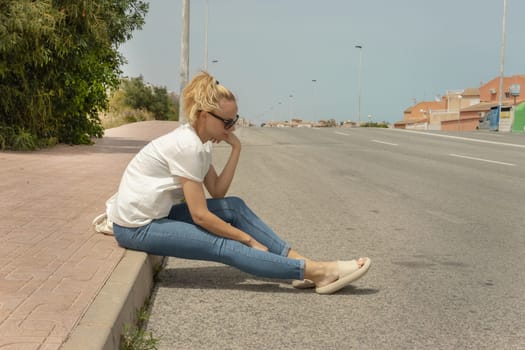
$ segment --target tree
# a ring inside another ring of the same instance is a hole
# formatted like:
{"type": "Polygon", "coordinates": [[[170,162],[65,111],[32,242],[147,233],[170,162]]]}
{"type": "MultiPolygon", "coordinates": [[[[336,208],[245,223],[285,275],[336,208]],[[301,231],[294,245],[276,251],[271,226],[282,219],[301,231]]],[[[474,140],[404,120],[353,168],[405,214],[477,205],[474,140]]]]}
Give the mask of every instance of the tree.
{"type": "Polygon", "coordinates": [[[136,78],[123,79],[121,85],[125,95],[124,101],[126,105],[135,109],[148,109],[151,104],[153,100],[153,93],[151,87],[146,85],[143,80],[143,76],[140,76],[136,78]]]}
{"type": "Polygon", "coordinates": [[[156,120],[178,120],[177,116],[175,113],[178,105],[173,98],[169,96],[166,87],[153,86],[148,84],[145,84],[142,75],[136,78],[122,79],[122,87],[125,96],[124,99],[125,104],[134,109],[143,109],[153,113],[156,120]]]}
{"type": "Polygon", "coordinates": [[[14,144],[13,139],[23,133],[31,135],[41,147],[53,139],[71,144],[90,143],[92,137],[101,137],[103,133],[97,111],[107,108],[107,90],[118,86],[121,65],[125,59],[116,51],[119,45],[132,37],[132,32],[143,25],[148,6],[143,0],[107,0],[89,1],[67,0],[0,0],[0,146],[14,144]]]}

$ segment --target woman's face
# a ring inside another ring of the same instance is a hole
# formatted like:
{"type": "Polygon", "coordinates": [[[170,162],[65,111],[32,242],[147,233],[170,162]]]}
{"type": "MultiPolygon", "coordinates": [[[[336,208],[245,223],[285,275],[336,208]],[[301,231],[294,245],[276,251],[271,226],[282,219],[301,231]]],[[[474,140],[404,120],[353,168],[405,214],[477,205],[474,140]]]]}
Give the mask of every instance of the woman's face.
{"type": "Polygon", "coordinates": [[[235,129],[235,123],[238,117],[237,115],[238,109],[236,102],[226,99],[222,99],[219,103],[219,109],[209,112],[204,112],[204,120],[208,139],[214,139],[218,141],[221,141],[227,138],[229,133],[233,132],[235,129]]]}

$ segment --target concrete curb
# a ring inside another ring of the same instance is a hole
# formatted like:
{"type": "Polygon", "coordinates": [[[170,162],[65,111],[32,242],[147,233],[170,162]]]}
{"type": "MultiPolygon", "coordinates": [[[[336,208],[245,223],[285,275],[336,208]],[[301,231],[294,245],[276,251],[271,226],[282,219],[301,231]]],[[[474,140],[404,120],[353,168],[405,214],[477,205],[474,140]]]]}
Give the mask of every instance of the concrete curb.
{"type": "Polygon", "coordinates": [[[133,324],[136,320],[136,310],[142,307],[151,293],[155,271],[164,261],[163,257],[151,255],[142,252],[126,250],[123,257],[116,267],[108,280],[61,348],[63,350],[119,350],[120,339],[125,324],[133,324]]]}

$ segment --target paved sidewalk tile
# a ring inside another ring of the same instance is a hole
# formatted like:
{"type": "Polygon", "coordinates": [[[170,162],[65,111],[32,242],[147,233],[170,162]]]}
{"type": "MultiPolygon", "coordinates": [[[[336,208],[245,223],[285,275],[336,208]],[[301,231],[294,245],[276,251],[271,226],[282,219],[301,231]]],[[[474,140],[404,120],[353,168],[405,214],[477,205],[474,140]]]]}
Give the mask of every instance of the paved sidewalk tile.
{"type": "Polygon", "coordinates": [[[59,145],[51,149],[28,153],[0,152],[0,349],[54,350],[60,347],[92,302],[122,257],[125,250],[117,246],[113,237],[94,233],[91,226],[91,220],[105,209],[105,202],[117,189],[120,178],[125,167],[138,150],[150,140],[174,129],[178,123],[152,121],[130,124],[108,130],[105,137],[92,146],[75,146],[59,145]]]}

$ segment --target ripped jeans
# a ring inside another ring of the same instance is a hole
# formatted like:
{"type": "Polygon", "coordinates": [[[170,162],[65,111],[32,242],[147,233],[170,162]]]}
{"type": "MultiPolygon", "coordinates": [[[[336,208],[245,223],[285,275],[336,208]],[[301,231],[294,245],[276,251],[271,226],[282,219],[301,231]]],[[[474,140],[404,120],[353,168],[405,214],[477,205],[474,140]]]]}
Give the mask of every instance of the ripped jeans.
{"type": "Polygon", "coordinates": [[[113,224],[114,235],[119,245],[125,248],[142,251],[159,256],[170,256],[188,259],[214,261],[235,267],[245,272],[262,277],[282,279],[304,279],[304,260],[286,258],[290,249],[290,245],[284,241],[271,229],[238,197],[227,197],[220,199],[207,199],[208,210],[233,226],[243,231],[268,248],[268,252],[261,251],[247,246],[237,241],[215,235],[196,225],[193,221],[186,203],[173,206],[169,213],[168,217],[154,220],[150,223],[141,227],[129,228],[113,224]]]}

